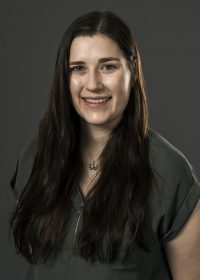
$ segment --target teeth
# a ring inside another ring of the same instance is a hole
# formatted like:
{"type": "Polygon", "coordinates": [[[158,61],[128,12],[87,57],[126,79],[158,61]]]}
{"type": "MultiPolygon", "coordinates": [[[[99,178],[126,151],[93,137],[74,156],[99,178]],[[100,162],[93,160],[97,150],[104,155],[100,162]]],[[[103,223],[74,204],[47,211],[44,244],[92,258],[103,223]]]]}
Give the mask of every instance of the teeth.
{"type": "Polygon", "coordinates": [[[94,99],[85,98],[85,101],[91,103],[95,104],[102,103],[103,103],[109,100],[111,98],[107,97],[106,98],[94,99]]]}

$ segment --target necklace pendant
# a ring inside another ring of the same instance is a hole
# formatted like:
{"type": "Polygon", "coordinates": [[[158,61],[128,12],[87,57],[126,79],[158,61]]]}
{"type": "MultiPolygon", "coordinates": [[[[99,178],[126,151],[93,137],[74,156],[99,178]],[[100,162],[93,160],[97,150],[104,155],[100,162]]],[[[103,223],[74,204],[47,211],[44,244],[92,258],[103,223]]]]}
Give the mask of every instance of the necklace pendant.
{"type": "Polygon", "coordinates": [[[98,166],[95,162],[94,160],[93,162],[89,164],[89,169],[93,171],[96,171],[98,168],[98,166]]]}

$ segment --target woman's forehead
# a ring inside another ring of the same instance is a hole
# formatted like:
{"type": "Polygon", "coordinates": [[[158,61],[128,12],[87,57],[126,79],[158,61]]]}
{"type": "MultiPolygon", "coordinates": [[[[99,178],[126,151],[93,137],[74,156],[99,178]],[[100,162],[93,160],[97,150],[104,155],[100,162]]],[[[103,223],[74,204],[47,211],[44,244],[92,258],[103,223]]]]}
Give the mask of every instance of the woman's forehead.
{"type": "Polygon", "coordinates": [[[110,57],[115,57],[122,58],[123,56],[121,49],[120,49],[115,41],[109,37],[105,35],[101,34],[95,34],[97,35],[89,36],[81,36],[75,37],[73,41],[72,42],[70,49],[70,61],[77,60],[84,60],[88,58],[110,57]]]}

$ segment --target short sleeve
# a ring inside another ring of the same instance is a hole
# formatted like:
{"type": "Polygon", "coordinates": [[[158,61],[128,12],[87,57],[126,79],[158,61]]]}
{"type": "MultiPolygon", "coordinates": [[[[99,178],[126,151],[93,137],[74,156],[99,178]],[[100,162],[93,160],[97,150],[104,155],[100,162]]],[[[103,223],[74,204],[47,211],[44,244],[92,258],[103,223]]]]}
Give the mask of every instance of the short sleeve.
{"type": "Polygon", "coordinates": [[[171,225],[169,229],[165,234],[162,241],[165,242],[172,240],[179,232],[183,226],[184,226],[191,215],[195,207],[200,199],[200,183],[196,180],[195,180],[188,190],[188,191],[184,200],[180,202],[180,206],[177,212],[174,212],[174,214],[171,218],[171,225]]]}
{"type": "Polygon", "coordinates": [[[32,171],[34,160],[36,149],[36,138],[32,138],[27,141],[27,142],[23,148],[21,153],[17,161],[13,175],[12,175],[10,180],[10,184],[9,184],[14,195],[16,200],[18,201],[27,183],[32,171]]]}
{"type": "Polygon", "coordinates": [[[189,219],[195,207],[200,199],[200,183],[196,175],[193,167],[184,154],[170,143],[164,138],[158,134],[153,133],[151,141],[151,152],[150,156],[152,169],[156,177],[157,187],[150,198],[147,216],[151,222],[151,227],[158,238],[160,242],[166,242],[174,239],[189,219]]]}

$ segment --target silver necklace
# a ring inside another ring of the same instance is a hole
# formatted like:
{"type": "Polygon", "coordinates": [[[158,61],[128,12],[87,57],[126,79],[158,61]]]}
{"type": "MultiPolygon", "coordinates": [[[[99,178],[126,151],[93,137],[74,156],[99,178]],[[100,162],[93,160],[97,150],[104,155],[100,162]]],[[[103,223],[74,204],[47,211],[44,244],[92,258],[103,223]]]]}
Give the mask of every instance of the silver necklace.
{"type": "Polygon", "coordinates": [[[96,171],[97,172],[99,168],[99,166],[97,162],[99,160],[100,154],[96,160],[93,159],[89,153],[86,154],[89,155],[90,159],[90,161],[88,161],[88,167],[90,171],[96,171]]]}
{"type": "Polygon", "coordinates": [[[98,169],[98,165],[94,159],[93,161],[89,163],[89,169],[92,171],[97,171],[98,169]]]}

